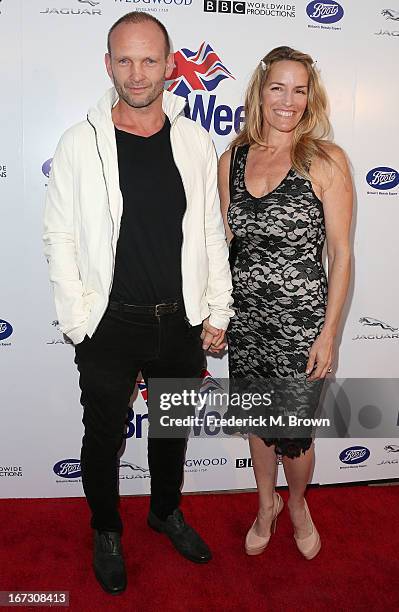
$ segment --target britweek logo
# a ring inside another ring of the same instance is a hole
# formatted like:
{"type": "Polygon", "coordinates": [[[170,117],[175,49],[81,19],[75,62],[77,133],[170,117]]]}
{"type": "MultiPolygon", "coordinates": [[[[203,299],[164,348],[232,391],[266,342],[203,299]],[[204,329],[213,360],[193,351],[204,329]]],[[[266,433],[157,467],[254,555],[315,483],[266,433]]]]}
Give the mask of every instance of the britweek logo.
{"type": "Polygon", "coordinates": [[[64,15],[87,15],[91,16],[96,15],[101,15],[101,9],[96,7],[100,4],[100,0],[76,0],[80,5],[84,5],[81,8],[77,6],[74,8],[46,8],[40,11],[40,14],[53,15],[51,14],[64,15]]]}
{"type": "Polygon", "coordinates": [[[7,178],[7,169],[6,165],[2,164],[0,164],[0,178],[7,178]]]}
{"type": "Polygon", "coordinates": [[[197,51],[193,51],[187,48],[182,48],[175,53],[175,68],[170,78],[164,86],[170,91],[185,98],[187,102],[185,115],[195,121],[199,121],[208,132],[212,128],[215,133],[221,136],[228,136],[233,129],[238,132],[244,119],[243,114],[244,109],[242,105],[234,109],[227,105],[216,105],[216,95],[212,94],[207,96],[208,92],[213,92],[224,79],[236,79],[225,65],[209,43],[203,42],[197,51]]]}
{"type": "Polygon", "coordinates": [[[76,479],[81,477],[81,469],[80,460],[76,459],[64,459],[54,464],[53,470],[56,475],[66,479],[76,479]]]}
{"type": "Polygon", "coordinates": [[[13,333],[13,329],[12,325],[8,322],[4,320],[0,319],[0,341],[9,338],[12,334],[13,333]]]}
{"type": "Polygon", "coordinates": [[[366,180],[369,186],[373,188],[373,191],[367,191],[367,194],[372,195],[380,194],[381,195],[389,195],[397,196],[399,192],[393,191],[399,184],[399,172],[391,167],[376,167],[369,171],[366,176],[366,180]]]}
{"type": "Polygon", "coordinates": [[[332,1],[329,2],[325,1],[316,1],[318,0],[310,2],[307,6],[306,11],[309,18],[320,25],[317,26],[308,24],[308,27],[333,30],[339,30],[342,28],[330,25],[336,23],[342,19],[344,15],[344,9],[338,2],[332,1]]]}
{"type": "Polygon", "coordinates": [[[357,334],[352,340],[399,340],[399,328],[395,326],[376,318],[368,316],[364,316],[359,318],[359,323],[363,326],[371,328],[375,328],[376,332],[365,334],[357,334]]]}
{"type": "Polygon", "coordinates": [[[370,457],[370,451],[367,447],[361,446],[353,446],[343,450],[339,455],[340,462],[347,464],[347,467],[354,467],[352,466],[361,467],[365,467],[357,465],[364,462],[370,457]]]}

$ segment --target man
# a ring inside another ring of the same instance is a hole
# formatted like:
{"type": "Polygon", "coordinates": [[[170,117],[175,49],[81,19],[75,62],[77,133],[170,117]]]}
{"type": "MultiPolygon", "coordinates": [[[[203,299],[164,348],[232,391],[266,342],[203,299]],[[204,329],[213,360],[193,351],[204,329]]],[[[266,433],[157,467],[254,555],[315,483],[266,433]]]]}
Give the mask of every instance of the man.
{"type": "MultiPolygon", "coordinates": [[[[91,510],[94,533],[94,571],[104,590],[117,594],[126,588],[126,576],[120,541],[122,524],[118,509],[118,452],[123,439],[129,397],[139,371],[145,378],[199,377],[204,361],[204,348],[217,352],[225,346],[224,334],[233,313],[227,249],[217,193],[216,156],[209,134],[182,114],[185,100],[163,90],[165,81],[172,73],[173,63],[168,34],[163,25],[149,14],[134,11],[119,19],[109,31],[106,67],[114,86],[87,115],[87,120],[69,129],[61,139],[54,157],[46,201],[44,242],[61,330],[75,343],[75,359],[80,375],[84,430],[81,457],[83,487],[91,510]]],[[[198,534],[186,523],[179,507],[186,439],[148,438],[148,458],[152,484],[148,526],[167,535],[180,553],[195,563],[211,560],[210,550],[198,534]]]]}

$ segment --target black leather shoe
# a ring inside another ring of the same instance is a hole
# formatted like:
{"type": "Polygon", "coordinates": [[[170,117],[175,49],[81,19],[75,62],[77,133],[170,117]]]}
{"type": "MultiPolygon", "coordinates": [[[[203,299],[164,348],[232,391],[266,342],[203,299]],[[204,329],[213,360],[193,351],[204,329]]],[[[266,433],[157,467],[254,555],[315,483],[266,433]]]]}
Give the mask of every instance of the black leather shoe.
{"type": "Polygon", "coordinates": [[[94,539],[94,550],[93,565],[96,578],[105,591],[112,594],[117,594],[123,592],[126,588],[127,582],[125,566],[121,547],[120,534],[116,532],[100,531],[95,530],[94,539]]]}
{"type": "Polygon", "coordinates": [[[167,535],[178,552],[191,561],[198,563],[207,563],[212,559],[212,555],[210,549],[195,530],[185,522],[183,515],[180,509],[175,509],[173,514],[169,515],[165,521],[161,520],[150,510],[147,520],[148,525],[156,531],[167,535]]]}

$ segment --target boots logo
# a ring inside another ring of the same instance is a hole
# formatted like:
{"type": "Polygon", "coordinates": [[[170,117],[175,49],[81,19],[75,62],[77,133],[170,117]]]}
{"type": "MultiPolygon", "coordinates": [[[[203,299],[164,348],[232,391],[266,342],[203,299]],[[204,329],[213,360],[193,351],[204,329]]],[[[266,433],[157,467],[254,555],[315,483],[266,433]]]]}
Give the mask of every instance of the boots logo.
{"type": "Polygon", "coordinates": [[[4,320],[0,320],[0,340],[4,340],[11,336],[13,332],[13,328],[11,324],[4,320]]]}
{"type": "Polygon", "coordinates": [[[378,190],[386,190],[393,189],[398,186],[399,182],[399,172],[392,168],[388,167],[376,167],[368,172],[366,179],[367,183],[372,187],[378,190]]]}
{"type": "Polygon", "coordinates": [[[335,23],[341,20],[344,14],[344,10],[340,4],[336,2],[327,2],[313,1],[308,4],[306,9],[307,15],[314,21],[318,23],[324,24],[328,24],[335,23]]]}
{"type": "Polygon", "coordinates": [[[46,178],[49,178],[51,170],[52,164],[52,159],[54,158],[50,158],[43,163],[42,168],[42,172],[46,178]]]}
{"type": "Polygon", "coordinates": [[[367,460],[370,456],[370,452],[368,448],[361,446],[354,446],[343,450],[340,454],[339,458],[342,463],[351,464],[358,464],[363,462],[367,460]]]}
{"type": "Polygon", "coordinates": [[[361,317],[359,320],[360,323],[367,326],[380,327],[385,330],[388,330],[393,332],[398,331],[398,327],[394,327],[377,319],[370,317],[361,317]]]}
{"type": "Polygon", "coordinates": [[[54,465],[53,470],[55,474],[63,478],[70,479],[81,478],[81,467],[80,460],[76,459],[66,459],[58,462],[54,465]]]}

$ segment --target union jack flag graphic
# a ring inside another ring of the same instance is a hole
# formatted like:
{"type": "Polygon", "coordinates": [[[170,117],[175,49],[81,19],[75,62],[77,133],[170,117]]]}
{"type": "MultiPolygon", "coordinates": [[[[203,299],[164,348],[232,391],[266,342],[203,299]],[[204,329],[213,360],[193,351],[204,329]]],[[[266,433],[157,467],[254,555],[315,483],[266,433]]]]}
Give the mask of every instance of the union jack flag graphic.
{"type": "Polygon", "coordinates": [[[143,378],[142,380],[137,380],[137,383],[138,389],[143,399],[148,406],[148,401],[147,403],[148,397],[148,391],[147,386],[143,378]]]}
{"type": "Polygon", "coordinates": [[[204,368],[201,373],[202,383],[198,393],[202,396],[208,395],[211,391],[219,389],[223,389],[222,385],[218,381],[214,379],[209,371],[204,368]]]}
{"type": "Polygon", "coordinates": [[[188,94],[192,91],[200,90],[213,91],[221,81],[227,78],[236,79],[222,63],[220,58],[215,52],[209,43],[202,42],[197,52],[186,48],[179,49],[174,55],[175,67],[171,76],[165,85],[166,89],[180,96],[187,98],[188,94]]]}
{"type": "MultiPolygon", "coordinates": [[[[213,378],[211,374],[206,368],[201,371],[200,377],[203,381],[199,390],[199,394],[206,395],[210,392],[217,389],[222,389],[222,386],[213,378]]],[[[148,388],[143,378],[137,381],[138,389],[145,403],[148,405],[148,388]]]]}

